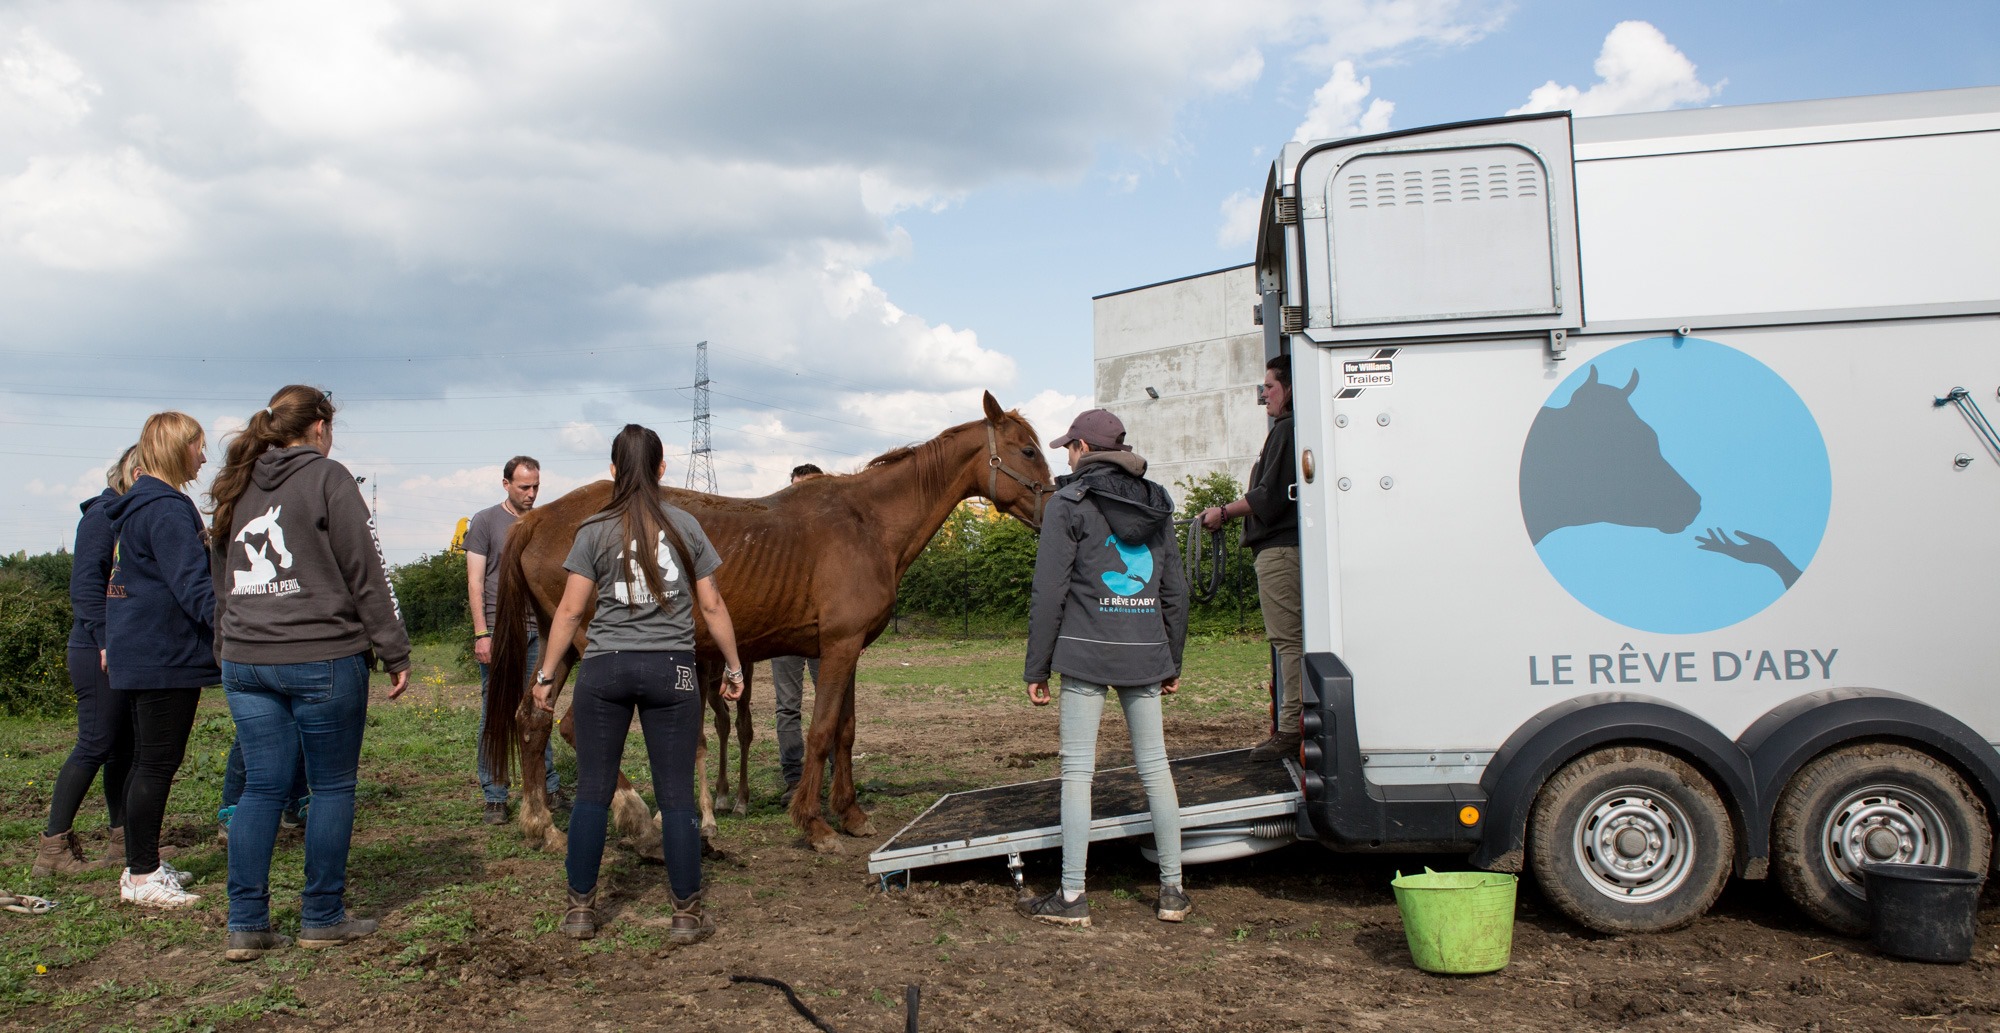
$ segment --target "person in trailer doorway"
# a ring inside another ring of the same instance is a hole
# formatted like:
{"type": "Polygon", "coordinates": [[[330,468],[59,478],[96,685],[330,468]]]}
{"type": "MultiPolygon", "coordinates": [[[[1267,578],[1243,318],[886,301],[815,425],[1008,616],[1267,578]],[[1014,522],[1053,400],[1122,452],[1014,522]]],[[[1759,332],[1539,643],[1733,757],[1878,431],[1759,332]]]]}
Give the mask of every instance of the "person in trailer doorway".
{"type": "MultiPolygon", "coordinates": [[[[606,508],[581,524],[564,565],[568,579],[548,631],[551,642],[572,642],[586,610],[594,605],[572,705],[578,773],[566,855],[567,910],[561,929],[578,940],[592,938],[598,929],[599,878],[609,816],[627,736],[637,711],[659,807],[672,910],[667,936],[673,945],[696,943],[712,934],[716,925],[703,906],[699,812],[694,794],[694,757],[701,742],[702,704],[695,654],[695,606],[724,664],[722,698],[740,699],[745,683],[729,613],[713,577],[722,561],[694,517],[663,501],[659,489],[665,470],[663,445],[655,431],[629,423],[612,443],[613,496],[606,508]]],[[[550,714],[560,652],[552,649],[535,672],[534,705],[550,714]]]]}
{"type": "Polygon", "coordinates": [[[214,654],[215,595],[208,576],[204,533],[196,506],[184,491],[207,461],[201,424],[185,413],[170,411],[148,417],[139,437],[138,475],[129,491],[104,503],[116,546],[107,588],[105,655],[109,687],[129,705],[134,748],[126,791],[125,869],[120,878],[120,900],[149,908],[174,909],[197,903],[200,897],[185,888],[190,876],[163,860],[159,839],[173,780],[184,759],[202,688],[222,681],[214,654]]]}
{"type": "MultiPolygon", "coordinates": [[[[769,667],[774,688],[775,726],[781,771],[785,787],[779,803],[788,808],[801,777],[805,749],[801,718],[805,678],[808,668],[816,688],[819,670],[819,659],[797,656],[781,656],[770,659],[769,667]]],[[[825,475],[818,465],[807,463],[795,467],[790,473],[790,483],[795,485],[808,478],[825,475]]],[[[824,784],[830,785],[830,777],[824,784]]]]}
{"type": "Polygon", "coordinates": [[[1216,531],[1229,519],[1243,517],[1242,545],[1253,550],[1260,605],[1270,646],[1277,652],[1281,690],[1276,725],[1269,737],[1252,747],[1253,758],[1272,761],[1296,754],[1300,747],[1303,674],[1303,628],[1290,355],[1282,355],[1269,360],[1259,394],[1271,424],[1258,461],[1253,465],[1245,495],[1223,506],[1207,508],[1200,516],[1203,527],[1216,531]]]}
{"type": "Polygon", "coordinates": [[[1181,922],[1192,908],[1182,880],[1179,806],[1164,742],[1161,700],[1177,689],[1187,622],[1187,590],[1172,525],[1173,501],[1164,487],[1143,478],[1148,464],[1125,444],[1123,423],[1106,409],[1082,412],[1050,447],[1067,449],[1072,473],[1059,479],[1043,519],[1033,583],[1025,677],[1029,699],[1037,706],[1049,704],[1051,671],[1062,673],[1060,717],[1062,871],[1059,889],[1016,904],[1023,915],[1053,924],[1089,926],[1091,913],[1084,892],[1098,732],[1107,693],[1116,690],[1129,729],[1135,765],[1147,796],[1158,853],[1160,885],[1156,914],[1161,921],[1181,922]]]}
{"type": "MultiPolygon", "coordinates": [[[[523,454],[509,459],[503,467],[503,501],[473,515],[462,542],[466,557],[469,610],[474,627],[473,653],[481,672],[482,702],[478,741],[483,742],[486,719],[486,697],[492,648],[492,631],[497,615],[499,571],[506,538],[513,524],[536,504],[540,483],[539,461],[523,454]]],[[[510,784],[495,780],[481,750],[476,768],[483,796],[483,823],[499,826],[507,821],[510,784]]],[[[551,737],[544,759],[546,794],[552,808],[564,807],[551,737]]],[[[539,657],[539,642],[533,620],[529,622],[526,670],[535,670],[539,657]]]]}
{"type": "Polygon", "coordinates": [[[351,916],[344,906],[360,759],[368,715],[370,668],[377,659],[389,676],[389,700],[404,693],[410,676],[410,645],[367,503],[349,470],[331,457],[336,412],[331,397],[313,386],[291,385],[281,388],[229,443],[223,469],[212,484],[212,574],[217,600],[216,651],[245,769],[245,786],[230,825],[226,961],[247,962],[293,942],[272,928],[270,869],[282,812],[291,796],[302,755],[312,802],[304,817],[304,865],[297,944],[310,950],[334,947],[374,935],[378,920],[351,916]]]}

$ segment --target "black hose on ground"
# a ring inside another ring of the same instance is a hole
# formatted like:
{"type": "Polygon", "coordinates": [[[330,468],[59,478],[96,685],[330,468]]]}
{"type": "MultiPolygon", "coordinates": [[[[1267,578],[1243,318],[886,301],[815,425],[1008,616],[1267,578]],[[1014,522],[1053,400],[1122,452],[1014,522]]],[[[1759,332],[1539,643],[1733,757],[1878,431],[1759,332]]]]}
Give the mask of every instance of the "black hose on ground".
{"type": "MultiPolygon", "coordinates": [[[[838,1033],[833,1027],[810,1010],[789,985],[781,981],[764,977],[745,975],[730,975],[730,983],[753,983],[773,987],[782,991],[793,1008],[823,1033],[838,1033]]],[[[906,1033],[918,1033],[918,1013],[920,994],[919,985],[906,985],[906,1033]]]]}

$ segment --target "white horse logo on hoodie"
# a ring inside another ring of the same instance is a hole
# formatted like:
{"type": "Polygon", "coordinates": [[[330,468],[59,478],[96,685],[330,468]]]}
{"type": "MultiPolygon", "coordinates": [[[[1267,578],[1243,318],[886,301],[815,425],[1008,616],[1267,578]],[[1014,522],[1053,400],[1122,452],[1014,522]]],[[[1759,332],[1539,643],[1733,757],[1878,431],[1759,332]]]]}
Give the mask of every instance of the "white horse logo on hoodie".
{"type": "Polygon", "coordinates": [[[287,548],[283,531],[278,521],[282,509],[282,505],[273,507],[264,514],[248,522],[233,540],[243,544],[249,566],[247,570],[232,571],[232,595],[281,594],[299,590],[296,581],[288,581],[274,590],[271,584],[276,580],[279,566],[289,569],[294,564],[294,558],[287,548]],[[252,536],[263,536],[265,542],[253,547],[249,541],[252,536]],[[277,553],[277,565],[273,563],[266,549],[277,553]]]}

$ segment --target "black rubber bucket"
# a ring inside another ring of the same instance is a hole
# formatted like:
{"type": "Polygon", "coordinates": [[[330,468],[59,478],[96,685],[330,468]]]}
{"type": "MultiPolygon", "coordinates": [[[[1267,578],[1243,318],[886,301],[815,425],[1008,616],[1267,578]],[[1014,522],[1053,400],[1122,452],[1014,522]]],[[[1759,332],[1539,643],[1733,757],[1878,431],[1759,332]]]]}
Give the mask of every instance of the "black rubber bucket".
{"type": "Polygon", "coordinates": [[[1884,954],[1910,960],[1944,963],[1962,963],[1971,959],[1978,904],[1984,877],[1978,873],[1944,866],[1901,863],[1880,863],[1863,865],[1866,894],[1870,913],[1874,946],[1884,954]]]}

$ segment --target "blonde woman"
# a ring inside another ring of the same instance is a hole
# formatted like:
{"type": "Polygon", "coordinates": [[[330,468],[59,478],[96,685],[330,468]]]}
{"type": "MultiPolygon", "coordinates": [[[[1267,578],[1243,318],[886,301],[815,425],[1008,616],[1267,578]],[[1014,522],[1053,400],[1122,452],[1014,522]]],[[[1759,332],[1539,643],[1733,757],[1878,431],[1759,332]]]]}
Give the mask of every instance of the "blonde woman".
{"type": "Polygon", "coordinates": [[[201,424],[184,413],[169,411],[149,417],[140,434],[138,464],[141,471],[128,492],[104,503],[117,544],[106,599],[106,664],[110,689],[123,695],[132,717],[133,755],[126,793],[126,866],[120,881],[120,899],[147,907],[179,909],[200,899],[183,887],[181,874],[161,863],[158,840],[172,781],[183,760],[202,687],[220,683],[220,672],[213,654],[214,595],[210,580],[201,517],[185,490],[206,462],[201,424]]]}
{"type": "Polygon", "coordinates": [[[32,866],[32,875],[71,874],[99,867],[85,857],[72,826],[79,808],[101,769],[115,856],[122,867],[126,784],[132,749],[129,716],[122,695],[109,691],[104,662],[106,591],[113,560],[114,541],[104,504],[122,495],[132,485],[138,449],[134,444],[107,470],[105,491],[81,504],[82,514],[75,534],[70,589],[74,618],[66,656],[68,672],[76,696],[77,740],[56,778],[47,825],[32,866]]]}

